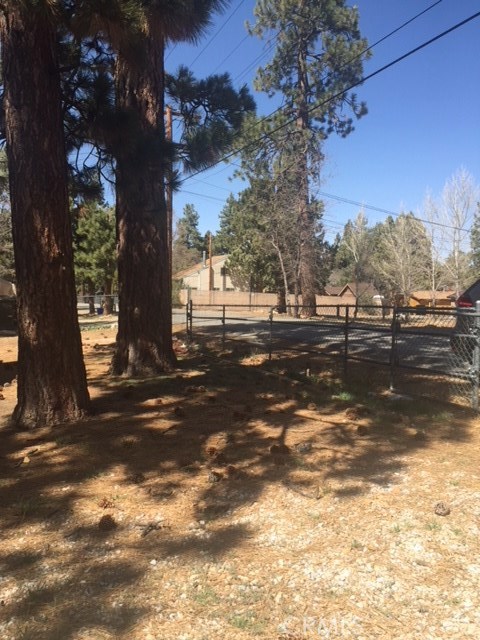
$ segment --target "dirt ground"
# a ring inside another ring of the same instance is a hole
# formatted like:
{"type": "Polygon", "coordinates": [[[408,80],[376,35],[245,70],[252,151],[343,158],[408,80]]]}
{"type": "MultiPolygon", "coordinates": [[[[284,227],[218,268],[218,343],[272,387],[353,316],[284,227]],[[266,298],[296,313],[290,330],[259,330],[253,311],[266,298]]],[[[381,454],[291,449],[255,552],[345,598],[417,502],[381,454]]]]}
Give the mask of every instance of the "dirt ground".
{"type": "Polygon", "coordinates": [[[16,339],[0,337],[0,375],[11,383],[2,389],[0,453],[0,639],[5,640],[184,640],[346,638],[360,640],[480,638],[480,424],[474,415],[445,405],[385,394],[376,386],[374,373],[362,366],[356,379],[344,386],[332,362],[307,363],[300,357],[268,363],[262,353],[225,352],[220,359],[206,345],[192,344],[187,350],[178,339],[179,368],[171,375],[140,381],[110,378],[106,375],[116,328],[106,326],[83,332],[84,350],[95,416],[81,424],[17,434],[8,428],[7,419],[15,404],[16,339]]]}

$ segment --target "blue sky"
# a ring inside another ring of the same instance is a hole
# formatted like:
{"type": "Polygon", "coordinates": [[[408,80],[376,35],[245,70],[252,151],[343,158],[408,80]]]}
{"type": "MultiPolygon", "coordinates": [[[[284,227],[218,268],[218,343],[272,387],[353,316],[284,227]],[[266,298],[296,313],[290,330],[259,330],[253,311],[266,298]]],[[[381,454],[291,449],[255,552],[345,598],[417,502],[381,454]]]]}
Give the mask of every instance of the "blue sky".
{"type": "MultiPolygon", "coordinates": [[[[326,160],[321,188],[323,192],[391,211],[411,210],[420,215],[426,191],[439,195],[445,183],[458,168],[465,167],[480,184],[480,17],[368,81],[356,90],[359,99],[366,101],[370,113],[357,122],[355,131],[345,139],[331,137],[325,145],[326,160]]],[[[271,56],[266,43],[252,36],[246,39],[245,20],[253,21],[254,0],[235,0],[223,15],[217,16],[208,32],[197,46],[178,45],[167,50],[167,69],[173,71],[181,64],[189,65],[198,77],[229,71],[236,87],[246,83],[256,99],[258,115],[266,115],[276,108],[277,102],[253,91],[253,79],[258,66],[266,63],[271,56]]],[[[367,75],[478,11],[480,6],[479,0],[441,0],[436,6],[408,26],[373,49],[373,55],[363,69],[367,75]]],[[[236,193],[247,185],[239,180],[230,181],[233,167],[222,164],[186,181],[174,198],[175,216],[181,216],[184,204],[193,203],[200,215],[200,232],[217,231],[220,212],[229,193],[236,193]]],[[[434,3],[435,0],[357,0],[361,31],[371,44],[434,3]]],[[[347,220],[356,216],[359,207],[324,198],[326,204],[325,225],[330,241],[347,220]]],[[[367,217],[372,224],[385,218],[386,214],[366,210],[367,217]]]]}

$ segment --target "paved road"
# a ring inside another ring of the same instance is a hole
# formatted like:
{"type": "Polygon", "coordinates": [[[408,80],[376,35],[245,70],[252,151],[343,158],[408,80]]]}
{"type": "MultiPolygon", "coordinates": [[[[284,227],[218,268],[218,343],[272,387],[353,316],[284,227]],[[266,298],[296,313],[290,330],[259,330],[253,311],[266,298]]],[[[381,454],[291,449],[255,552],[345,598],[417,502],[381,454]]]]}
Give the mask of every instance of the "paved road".
{"type": "MultiPolygon", "coordinates": [[[[345,323],[331,321],[305,322],[299,321],[295,323],[285,318],[275,317],[270,331],[270,324],[266,318],[262,319],[252,316],[246,316],[241,320],[232,318],[226,320],[225,331],[227,337],[243,340],[267,349],[270,340],[273,350],[286,346],[332,354],[343,355],[345,351],[345,323]]],[[[404,366],[419,367],[446,373],[461,372],[466,369],[466,363],[459,360],[455,361],[450,346],[450,331],[446,329],[437,333],[414,333],[409,329],[399,332],[397,339],[397,363],[404,366]]],[[[348,336],[348,352],[350,356],[389,364],[393,337],[389,327],[364,324],[350,325],[348,336]]],[[[222,336],[221,314],[194,311],[193,331],[222,336]]]]}

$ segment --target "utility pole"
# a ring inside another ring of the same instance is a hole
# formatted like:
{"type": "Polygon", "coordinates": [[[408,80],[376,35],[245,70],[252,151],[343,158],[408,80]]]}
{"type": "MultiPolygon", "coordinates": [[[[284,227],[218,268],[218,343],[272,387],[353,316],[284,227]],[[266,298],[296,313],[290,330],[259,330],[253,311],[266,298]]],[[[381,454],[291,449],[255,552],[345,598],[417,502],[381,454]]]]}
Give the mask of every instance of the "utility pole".
{"type": "Polygon", "coordinates": [[[209,232],[209,291],[213,291],[214,287],[213,261],[212,250],[212,234],[213,233],[209,232]]]}
{"type": "MultiPolygon", "coordinates": [[[[170,280],[172,276],[172,257],[173,235],[173,191],[172,187],[173,175],[173,165],[171,161],[167,166],[165,180],[165,191],[167,218],[167,239],[169,258],[170,280]]],[[[165,135],[166,141],[170,143],[173,142],[172,124],[173,116],[181,116],[180,112],[173,111],[170,105],[166,105],[165,112],[165,135]]]]}
{"type": "MultiPolygon", "coordinates": [[[[167,222],[167,238],[168,256],[169,272],[170,282],[172,279],[172,257],[173,235],[173,199],[172,186],[173,170],[172,163],[169,162],[166,170],[165,191],[166,202],[167,222]]],[[[166,121],[165,128],[165,135],[167,142],[172,142],[172,117],[173,113],[171,107],[167,104],[165,112],[166,121]]]]}

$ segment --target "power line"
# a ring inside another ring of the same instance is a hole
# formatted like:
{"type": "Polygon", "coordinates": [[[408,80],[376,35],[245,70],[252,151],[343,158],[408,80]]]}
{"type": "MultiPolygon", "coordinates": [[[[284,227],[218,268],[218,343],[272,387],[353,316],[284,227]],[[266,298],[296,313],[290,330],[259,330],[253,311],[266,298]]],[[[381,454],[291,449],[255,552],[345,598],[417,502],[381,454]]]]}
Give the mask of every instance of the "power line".
{"type": "MultiPolygon", "coordinates": [[[[262,53],[257,56],[238,74],[237,74],[233,80],[233,82],[237,82],[250,71],[254,68],[256,64],[266,56],[272,50],[275,45],[275,43],[273,40],[266,48],[262,53]]],[[[246,36],[249,37],[251,36],[246,36]]]]}
{"type": "MultiPolygon", "coordinates": [[[[400,25],[356,55],[341,66],[338,70],[345,68],[358,58],[361,57],[386,40],[407,26],[442,2],[444,0],[436,0],[435,2],[400,25]]],[[[233,82],[236,82],[245,75],[262,59],[268,54],[275,45],[275,40],[278,36],[278,32],[272,40],[272,41],[264,52],[258,56],[233,79],[233,82]]],[[[282,110],[283,106],[282,105],[266,116],[260,119],[258,123],[261,124],[282,110]]],[[[331,73],[327,73],[322,79],[323,84],[326,81],[331,73]]],[[[246,132],[253,130],[253,126],[246,132]]],[[[227,58],[228,59],[230,57],[231,53],[227,58]]]]}
{"type": "MultiPolygon", "coordinates": [[[[322,191],[318,191],[318,195],[330,199],[351,205],[370,210],[395,217],[399,217],[406,214],[396,212],[383,208],[353,200],[348,199],[344,197],[328,193],[322,191]]],[[[461,231],[468,231],[468,229],[421,218],[413,214],[413,216],[416,220],[425,224],[432,225],[444,228],[461,231]]]]}
{"type": "MultiPolygon", "coordinates": [[[[378,45],[432,9],[444,0],[438,0],[426,8],[378,40],[340,67],[342,69],[353,61],[378,45]]],[[[236,82],[244,75],[273,48],[275,43],[273,40],[268,46],[265,52],[256,57],[244,70],[233,79],[233,82],[236,82]]],[[[283,108],[283,104],[272,112],[259,120],[258,125],[272,117],[283,108]]],[[[183,182],[204,171],[207,171],[223,161],[221,158],[219,161],[207,169],[202,170],[184,178],[183,182]]],[[[249,35],[248,34],[220,64],[222,64],[233,54],[249,35]]],[[[222,168],[211,176],[213,177],[229,169],[229,165],[222,168]]],[[[327,79],[329,74],[326,74],[322,80],[323,82],[327,79]]],[[[253,126],[245,132],[253,130],[253,126]]],[[[216,71],[220,65],[218,65],[215,69],[216,71]]],[[[230,155],[236,155],[236,151],[234,153],[230,155]]],[[[275,37],[279,35],[277,33],[275,37]]]]}
{"type": "Polygon", "coordinates": [[[353,62],[357,58],[363,55],[386,40],[390,37],[398,32],[432,9],[444,0],[438,0],[432,4],[400,25],[389,33],[382,37],[363,51],[353,58],[350,62],[353,62]]]}
{"type": "Polygon", "coordinates": [[[185,190],[181,190],[183,191],[181,192],[190,195],[192,195],[216,201],[223,203],[225,203],[225,199],[223,199],[208,195],[185,190]]]}
{"type": "Polygon", "coordinates": [[[222,187],[206,181],[197,179],[194,179],[195,182],[198,182],[207,186],[218,189],[219,190],[225,191],[229,193],[232,193],[232,190],[225,187],[222,187]]]}
{"type": "MultiPolygon", "coordinates": [[[[362,84],[430,45],[475,19],[480,16],[480,12],[478,12],[433,37],[414,48],[409,51],[350,85],[319,104],[315,105],[306,111],[309,115],[321,107],[337,99],[349,91],[362,84]]],[[[267,134],[263,134],[256,140],[246,144],[239,148],[235,149],[218,160],[209,167],[209,169],[232,157],[236,156],[247,148],[256,146],[273,134],[283,129],[297,120],[295,116],[282,124],[277,126],[267,134]]],[[[186,177],[181,181],[181,184],[201,173],[203,173],[208,169],[203,169],[197,171],[186,177]]]]}
{"type": "MultiPolygon", "coordinates": [[[[405,212],[398,212],[366,203],[354,200],[341,196],[321,191],[317,191],[317,195],[335,201],[380,213],[397,218],[405,214],[405,212]]],[[[413,214],[414,219],[425,224],[460,231],[468,231],[468,229],[421,218],[413,214]]],[[[223,203],[226,203],[225,199],[220,198],[187,190],[182,190],[183,193],[200,197],[223,203]]],[[[322,219],[327,222],[343,228],[346,224],[324,217],[322,219]]],[[[208,186],[231,192],[231,191],[222,187],[218,187],[214,184],[203,181],[199,181],[208,186]]]]}
{"type": "Polygon", "coordinates": [[[179,43],[175,43],[171,49],[170,49],[165,58],[165,63],[168,59],[172,54],[176,48],[178,44],[179,43]]]}
{"type": "Polygon", "coordinates": [[[245,35],[241,40],[224,59],[212,70],[212,74],[216,72],[225,62],[231,58],[231,57],[240,47],[250,36],[249,34],[245,35]]]}
{"type": "Polygon", "coordinates": [[[237,6],[214,34],[201,50],[190,64],[191,67],[201,56],[219,34],[224,28],[235,14],[240,8],[245,1],[246,0],[241,0],[237,6]]]}

